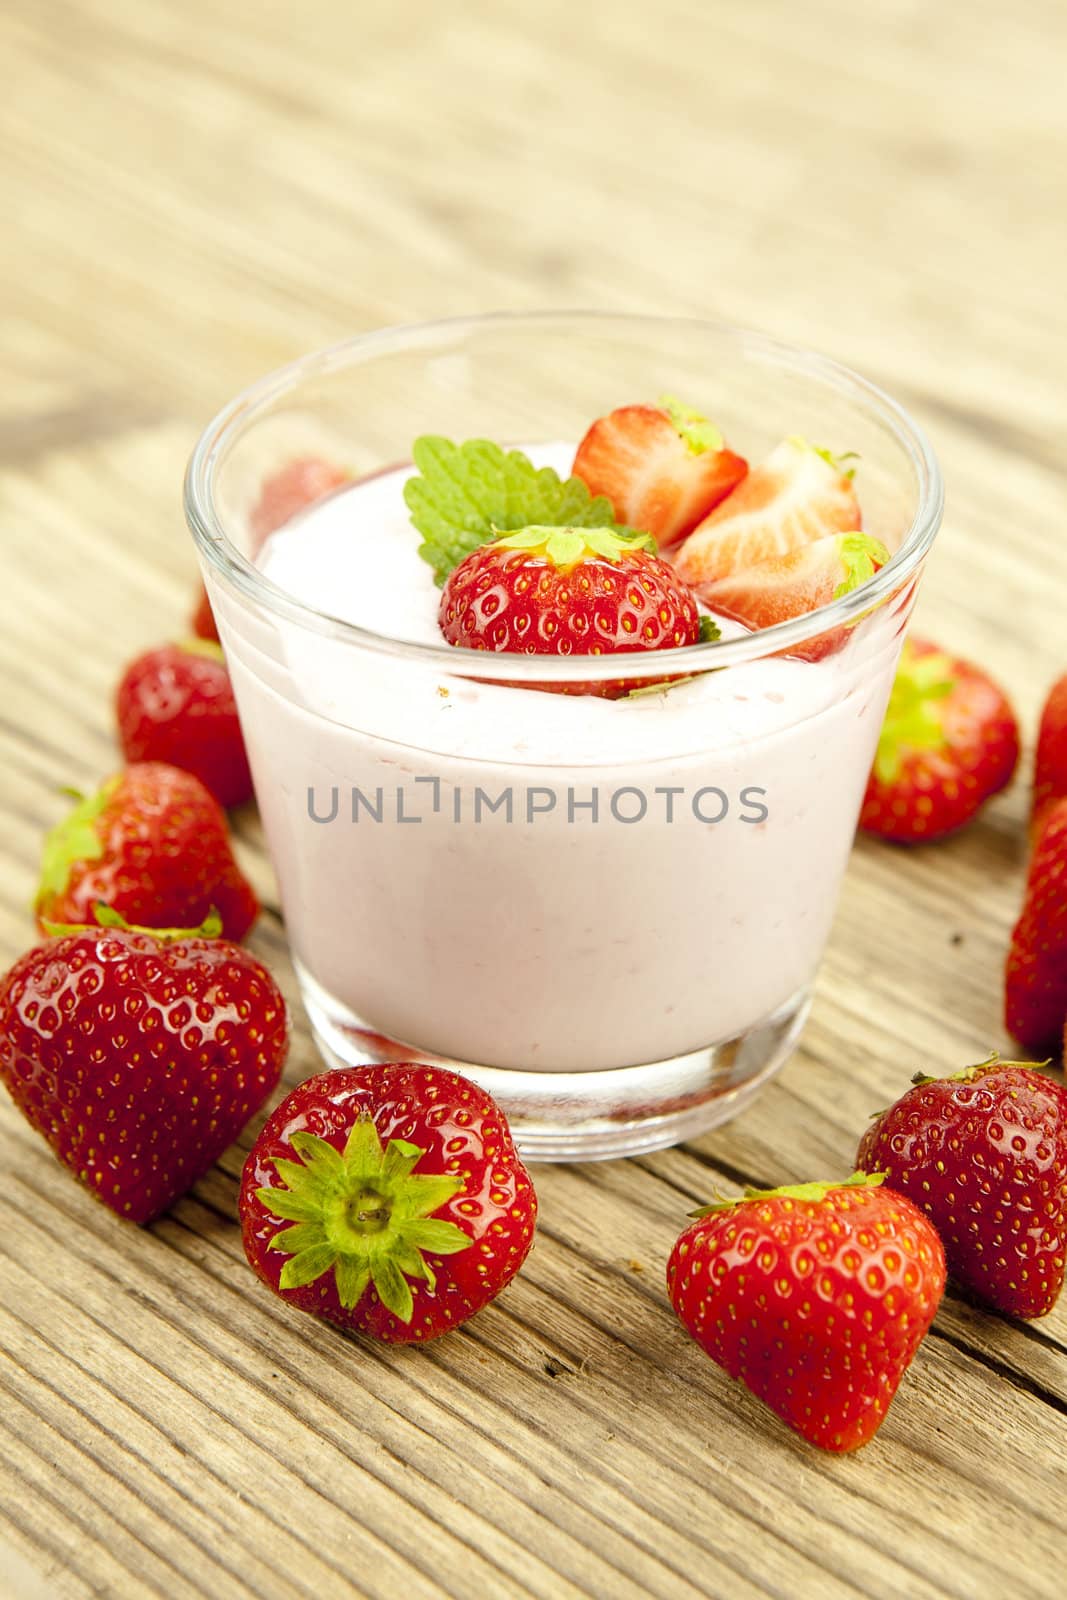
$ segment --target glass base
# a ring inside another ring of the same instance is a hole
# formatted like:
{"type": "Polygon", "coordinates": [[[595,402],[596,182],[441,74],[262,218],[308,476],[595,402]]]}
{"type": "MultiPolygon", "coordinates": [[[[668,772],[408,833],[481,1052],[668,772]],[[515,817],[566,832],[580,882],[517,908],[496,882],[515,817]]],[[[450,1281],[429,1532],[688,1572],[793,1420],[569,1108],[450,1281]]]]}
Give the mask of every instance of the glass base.
{"type": "Polygon", "coordinates": [[[742,1034],[675,1058],[621,1069],[577,1073],[507,1070],[461,1061],[381,1035],[328,994],[298,963],[297,970],[316,1045],[329,1067],[344,1068],[370,1063],[416,1060],[442,1066],[472,1078],[496,1099],[508,1118],[517,1147],[525,1159],[536,1161],[587,1161],[638,1155],[691,1139],[736,1116],[780,1068],[795,1048],[810,1007],[811,989],[799,991],[773,1013],[742,1034]]]}

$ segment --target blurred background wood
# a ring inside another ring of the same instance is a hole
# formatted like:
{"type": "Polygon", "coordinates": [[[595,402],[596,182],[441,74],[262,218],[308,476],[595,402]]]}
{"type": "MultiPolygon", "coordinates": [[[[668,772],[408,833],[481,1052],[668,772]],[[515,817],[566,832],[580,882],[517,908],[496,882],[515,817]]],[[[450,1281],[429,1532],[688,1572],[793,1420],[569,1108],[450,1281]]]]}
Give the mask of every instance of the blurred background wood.
{"type": "MultiPolygon", "coordinates": [[[[888,386],[929,426],[948,478],[949,516],[927,579],[919,625],[983,660],[1013,688],[1030,738],[1045,685],[1065,665],[1064,478],[1067,10],[1055,0],[974,3],[673,0],[539,0],[401,0],[388,7],[338,0],[37,0],[3,9],[1,482],[0,941],[7,962],[31,940],[28,910],[42,831],[65,809],[57,785],[92,783],[116,763],[108,697],[128,655],[184,628],[195,570],[178,503],[182,466],[201,423],[236,390],[274,364],[378,323],[508,307],[581,305],[723,316],[826,350],[888,386]]],[[[0,1114],[4,1201],[0,1254],[0,1574],[5,1596],[461,1596],[967,1597],[1061,1593],[1067,1456],[1067,1308],[1028,1330],[989,1318],[950,1297],[879,1438],[855,1460],[816,1458],[705,1361],[673,1322],[661,1283],[664,1259],[689,1204],[716,1184],[847,1171],[859,1129],[920,1064],[948,1071],[1001,1045],[1000,965],[1024,875],[1024,780],[959,841],[916,855],[858,846],[806,1043],[778,1081],[738,1123],[682,1150],[611,1167],[541,1170],[543,1233],[527,1270],[498,1305],[432,1350],[397,1354],[345,1340],[269,1301],[245,1268],[233,1216],[244,1143],[151,1231],[126,1230],[70,1183],[4,1101],[0,1114]]],[[[239,819],[243,859],[274,906],[254,817],[239,819]]],[[[275,910],[252,941],[293,990],[275,910]]],[[[287,1076],[304,1077],[317,1060],[301,1026],[287,1076]]]]}

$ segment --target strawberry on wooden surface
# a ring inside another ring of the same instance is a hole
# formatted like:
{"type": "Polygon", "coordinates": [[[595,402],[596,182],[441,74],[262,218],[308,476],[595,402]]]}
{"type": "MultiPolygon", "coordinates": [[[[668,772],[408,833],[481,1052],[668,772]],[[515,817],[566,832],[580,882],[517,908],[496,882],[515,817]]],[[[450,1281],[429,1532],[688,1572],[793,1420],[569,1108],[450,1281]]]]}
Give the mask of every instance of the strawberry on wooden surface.
{"type": "Polygon", "coordinates": [[[1031,858],[1021,914],[1013,929],[1005,968],[1005,1024],[1009,1032],[1033,1053],[1057,1053],[1062,1045],[1067,1004],[1067,799],[1046,806],[1042,825],[1031,858]]]}
{"type": "Polygon", "coordinates": [[[146,652],[129,664],[120,681],[116,696],[116,713],[121,746],[127,762],[161,761],[195,774],[224,807],[236,806],[252,798],[252,781],[230,678],[221,649],[210,641],[194,640],[184,644],[166,644],[146,652]]]}
{"type": "Polygon", "coordinates": [[[861,512],[854,488],[852,470],[844,467],[842,460],[796,436],[783,440],[692,532],[672,557],[678,576],[696,588],[739,573],[761,562],[788,555],[806,545],[835,533],[851,533],[862,527],[861,512]]]}
{"type": "Polygon", "coordinates": [[[922,843],[940,838],[968,824],[984,803],[1011,781],[1019,757],[1019,734],[1014,712],[1005,694],[986,672],[969,662],[940,650],[935,644],[912,637],[904,645],[860,818],[861,829],[898,843],[922,843]]]}
{"type": "Polygon", "coordinates": [[[94,795],[80,799],[72,812],[46,835],[35,907],[38,923],[90,923],[97,903],[102,901],[132,924],[161,928],[198,927],[214,908],[219,913],[226,938],[241,939],[260,912],[258,899],[234,860],[225,814],[203,784],[190,773],[161,762],[136,763],[106,782],[94,795]]]}
{"type": "Polygon", "coordinates": [[[102,907],[98,925],[58,933],[20,958],[0,983],[0,1077],[21,1112],[89,1191],[121,1216],[142,1224],[162,1212],[213,1165],[276,1086],[289,1045],[285,1004],[270,974],[248,951],[217,936],[217,919],[189,932],[133,929],[102,907]]]}
{"type": "Polygon", "coordinates": [[[684,537],[743,480],[748,468],[743,458],[726,448],[721,432],[699,412],[669,397],[654,405],[627,405],[593,422],[580,443],[572,469],[596,497],[603,495],[612,503],[617,521],[650,534],[663,547],[684,537]]]}
{"type": "Polygon", "coordinates": [[[1054,1305],[1063,1286],[1067,1248],[1067,1089],[1029,1064],[992,1059],[948,1078],[932,1078],[918,1073],[911,1088],[871,1124],[860,1143],[857,1162],[864,1171],[885,1173],[887,1182],[922,1209],[937,1229],[945,1248],[949,1273],[959,1285],[1003,1314],[1025,1319],[1044,1316],[1054,1305]]]}
{"type": "Polygon", "coordinates": [[[676,1242],[666,1271],[669,1296],[681,1323],[708,1355],[809,1441],[829,1451],[850,1451],[866,1443],[880,1426],[900,1382],[934,1318],[945,1284],[945,1255],[936,1230],[911,1200],[882,1186],[882,1178],[856,1174],[845,1183],[809,1183],[768,1191],[747,1191],[742,1198],[702,1208],[676,1242]]]}
{"type": "Polygon", "coordinates": [[[1053,684],[1046,699],[1041,716],[1035,758],[1032,804],[1032,828],[1035,839],[1051,805],[1067,797],[1067,674],[1053,684]]]}
{"type": "Polygon", "coordinates": [[[304,1081],[276,1108],[251,1150],[241,1179],[240,1210],[246,1255],[259,1277],[290,1304],[335,1323],[394,1343],[425,1342],[459,1325],[491,1301],[519,1270],[533,1242],[537,1208],[535,1190],[515,1149],[505,1117],[487,1092],[453,1072],[417,1062],[333,1070],[304,1081]]]}

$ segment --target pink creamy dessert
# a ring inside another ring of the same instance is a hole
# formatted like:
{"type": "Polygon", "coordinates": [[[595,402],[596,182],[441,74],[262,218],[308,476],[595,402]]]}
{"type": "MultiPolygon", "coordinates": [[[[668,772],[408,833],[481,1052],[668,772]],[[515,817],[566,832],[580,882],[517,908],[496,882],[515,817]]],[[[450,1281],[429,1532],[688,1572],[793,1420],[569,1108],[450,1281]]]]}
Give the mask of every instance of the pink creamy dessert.
{"type": "MultiPolygon", "coordinates": [[[[303,976],[353,1021],[422,1051],[507,1070],[576,1074],[663,1061],[739,1037],[776,1014],[804,1004],[827,936],[900,646],[908,596],[897,596],[858,622],[844,647],[816,661],[767,655],[623,699],[553,693],[476,680],[465,663],[366,649],[275,616],[260,649],[254,627],[221,625],[292,948],[303,976]]],[[[258,567],[285,594],[324,614],[398,641],[441,647],[437,589],[402,498],[407,468],[344,487],[273,534],[256,557],[258,567]]],[[[569,475],[575,448],[555,443],[527,450],[533,461],[569,475]]],[[[743,626],[720,619],[724,637],[745,635],[743,626]]]]}

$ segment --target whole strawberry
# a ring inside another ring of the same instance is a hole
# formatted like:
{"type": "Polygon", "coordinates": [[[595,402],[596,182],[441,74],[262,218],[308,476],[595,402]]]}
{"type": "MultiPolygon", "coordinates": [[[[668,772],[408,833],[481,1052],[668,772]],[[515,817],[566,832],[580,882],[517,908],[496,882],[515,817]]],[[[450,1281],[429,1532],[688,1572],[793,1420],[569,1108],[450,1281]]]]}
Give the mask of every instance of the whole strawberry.
{"type": "Polygon", "coordinates": [[[158,1215],[210,1168],[267,1098],[279,1079],[288,1044],[285,1003],[268,971],[244,949],[214,935],[209,923],[201,931],[166,936],[122,926],[88,927],[52,938],[21,956],[0,984],[0,1077],[24,1116],[90,1191],[118,1214],[140,1224],[158,1215]]]}
{"type": "Polygon", "coordinates": [[[198,639],[187,644],[166,644],[141,655],[126,668],[117,690],[116,707],[120,742],[127,762],[162,761],[194,774],[224,807],[237,806],[252,797],[252,782],[229,675],[219,646],[198,639]]]}
{"type": "Polygon", "coordinates": [[[1067,1089],[1025,1064],[992,1060],[942,1080],[917,1074],[913,1086],[868,1128],[859,1146],[858,1163],[864,1171],[883,1171],[893,1188],[910,1197],[928,1216],[943,1240],[950,1274],[965,1289],[1003,1314],[1025,1319],[1043,1316],[1053,1307],[1063,1285],[1067,1247],[1067,1089]]]}
{"type": "Polygon", "coordinates": [[[1067,876],[1067,799],[1043,807],[1042,823],[1031,858],[1022,911],[1012,933],[1005,969],[1005,1023],[1008,1031],[1029,1050],[1041,1054],[1058,1052],[1067,1013],[1067,895],[1063,892],[1067,876]]]}
{"type": "MultiPolygon", "coordinates": [[[[350,480],[346,470],[322,457],[305,455],[291,460],[264,479],[259,495],[248,515],[248,553],[252,558],[259,552],[269,535],[285,524],[301,511],[350,480]]],[[[217,641],[219,636],[210,601],[205,587],[201,583],[190,623],[193,634],[205,640],[217,641]]]]}
{"type": "Polygon", "coordinates": [[[422,1342],[449,1331],[489,1303],[519,1270],[533,1242],[537,1196],[516,1153],[506,1121],[489,1094],[453,1072],[413,1063],[334,1070],[306,1080],[276,1108],[252,1149],[244,1169],[239,1202],[245,1249],[251,1266],[269,1287],[299,1308],[388,1342],[422,1342]]]}
{"type": "Polygon", "coordinates": [[[1035,837],[1040,830],[1049,807],[1057,801],[1067,798],[1067,674],[1052,684],[1042,712],[1036,749],[1032,806],[1032,825],[1035,837]]]}
{"type": "Polygon", "coordinates": [[[224,812],[199,780],[188,773],[162,762],[132,765],[85,799],[47,835],[35,908],[39,923],[83,924],[91,921],[96,904],[102,901],[132,924],[160,928],[199,926],[214,908],[219,913],[226,938],[241,939],[258,916],[258,899],[233,858],[224,812]]]}
{"type": "MultiPolygon", "coordinates": [[[[702,633],[696,601],[667,564],[655,557],[653,541],[645,535],[627,539],[608,529],[529,527],[475,549],[448,575],[438,611],[441,629],[448,643],[470,649],[552,655],[604,655],[625,652],[661,651],[698,643],[702,633]]],[[[619,695],[633,687],[632,681],[555,685],[561,691],[619,695]]]]}
{"type": "Polygon", "coordinates": [[[948,655],[929,642],[913,639],[905,643],[861,812],[860,828],[898,843],[922,843],[940,838],[969,823],[984,803],[1011,781],[1019,756],[1018,728],[1010,702],[986,672],[966,661],[948,655]]]}
{"type": "Polygon", "coordinates": [[[747,1191],[741,1199],[704,1208],[676,1242],[668,1264],[667,1283],[672,1305],[686,1329],[710,1356],[809,1441],[829,1451],[849,1451],[866,1443],[875,1433],[936,1312],[945,1284],[945,1255],[935,1229],[910,1200],[881,1186],[881,1177],[856,1174],[844,1183],[811,1183],[769,1191],[747,1191]]]}
{"type": "Polygon", "coordinates": [[[305,509],[349,481],[349,473],[337,464],[318,456],[302,456],[291,460],[264,479],[259,496],[249,515],[250,553],[255,555],[269,536],[305,509]]]}

